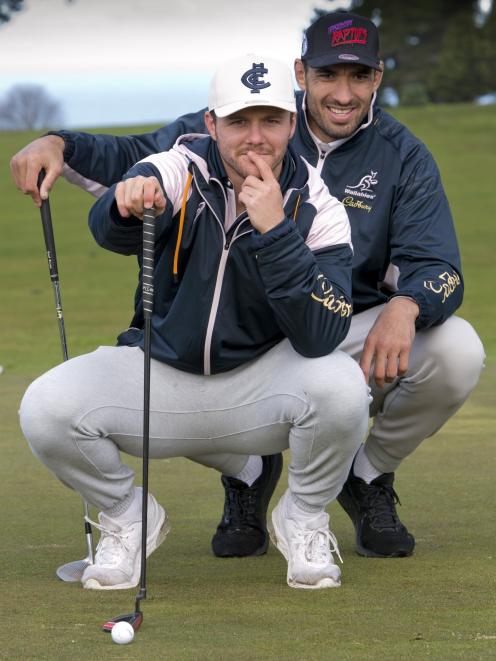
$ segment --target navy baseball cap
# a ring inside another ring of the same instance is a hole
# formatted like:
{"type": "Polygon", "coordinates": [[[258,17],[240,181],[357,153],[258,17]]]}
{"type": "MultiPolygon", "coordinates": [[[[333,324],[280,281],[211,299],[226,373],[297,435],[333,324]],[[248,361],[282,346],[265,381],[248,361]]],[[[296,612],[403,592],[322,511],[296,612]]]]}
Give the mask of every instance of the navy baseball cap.
{"type": "Polygon", "coordinates": [[[301,58],[306,64],[313,68],[317,68],[346,63],[355,64],[361,64],[381,71],[379,53],[379,37],[377,28],[371,20],[355,14],[341,11],[327,14],[321,17],[306,30],[303,40],[301,58]]]}

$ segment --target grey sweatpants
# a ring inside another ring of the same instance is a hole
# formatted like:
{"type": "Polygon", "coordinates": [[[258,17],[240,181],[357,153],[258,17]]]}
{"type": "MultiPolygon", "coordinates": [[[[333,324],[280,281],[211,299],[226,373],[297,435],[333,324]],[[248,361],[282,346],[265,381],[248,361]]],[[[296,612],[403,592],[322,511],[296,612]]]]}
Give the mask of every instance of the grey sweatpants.
{"type": "MultiPolygon", "coordinates": [[[[211,376],[192,375],[152,359],[151,373],[150,458],[185,456],[217,468],[228,475],[235,475],[243,468],[248,455],[272,454],[290,447],[289,486],[296,499],[313,507],[323,507],[338,495],[349,471],[354,456],[366,433],[370,395],[361,371],[355,361],[339,350],[322,358],[309,359],[301,356],[285,340],[261,357],[232,371],[211,376]]],[[[121,462],[121,452],[141,457],[143,410],[143,352],[137,347],[101,347],[94,352],[72,359],[47,372],[30,385],[21,403],[20,414],[21,427],[34,453],[62,482],[78,492],[88,502],[101,509],[110,509],[128,497],[133,487],[134,471],[121,462]]]]}
{"type": "MultiPolygon", "coordinates": [[[[369,412],[373,420],[365,446],[365,451],[372,464],[383,473],[391,472],[425,440],[439,430],[456,412],[466,400],[478,382],[485,358],[483,346],[473,327],[464,319],[454,316],[441,325],[417,332],[412,346],[407,373],[401,378],[381,389],[370,379],[373,401],[369,412]]],[[[365,339],[384,306],[378,306],[353,316],[349,333],[339,348],[359,362],[365,339]]]]}
{"type": "MultiPolygon", "coordinates": [[[[462,318],[454,316],[441,325],[416,332],[410,356],[407,374],[381,389],[376,386],[372,377],[370,383],[373,398],[369,413],[373,420],[365,445],[365,452],[374,466],[383,473],[393,472],[424,440],[437,432],[460,408],[477,384],[484,364],[485,356],[481,341],[472,326],[462,318]]],[[[339,349],[359,362],[367,335],[385,306],[381,305],[353,316],[350,329],[339,349]]],[[[216,457],[202,456],[202,463],[219,468],[216,457]]]]}

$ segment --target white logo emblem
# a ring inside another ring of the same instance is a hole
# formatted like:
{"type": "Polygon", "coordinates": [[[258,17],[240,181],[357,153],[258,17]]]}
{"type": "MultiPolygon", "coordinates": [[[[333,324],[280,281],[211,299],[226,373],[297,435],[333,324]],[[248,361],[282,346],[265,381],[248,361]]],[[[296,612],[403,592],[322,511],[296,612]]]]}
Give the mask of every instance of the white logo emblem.
{"type": "Polygon", "coordinates": [[[204,207],[205,209],[206,204],[203,200],[199,205],[197,209],[193,220],[193,224],[196,223],[196,222],[203,211],[204,207]]]}
{"type": "Polygon", "coordinates": [[[345,192],[350,195],[353,195],[370,199],[374,199],[376,195],[372,187],[379,183],[377,177],[378,172],[370,170],[370,174],[365,175],[360,179],[359,183],[353,186],[348,185],[345,189],[345,192]]]}
{"type": "Polygon", "coordinates": [[[303,37],[301,52],[301,57],[303,57],[306,55],[308,48],[308,43],[306,33],[305,33],[303,37]]]}

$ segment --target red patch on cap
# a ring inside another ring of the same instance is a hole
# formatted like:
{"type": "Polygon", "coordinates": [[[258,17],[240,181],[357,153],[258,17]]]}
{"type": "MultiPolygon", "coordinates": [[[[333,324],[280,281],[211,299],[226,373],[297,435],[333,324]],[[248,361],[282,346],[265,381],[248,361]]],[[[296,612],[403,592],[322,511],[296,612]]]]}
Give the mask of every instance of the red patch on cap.
{"type": "Polygon", "coordinates": [[[337,30],[332,33],[331,46],[334,47],[351,44],[366,44],[368,32],[366,28],[359,28],[352,27],[339,30],[337,30]]]}

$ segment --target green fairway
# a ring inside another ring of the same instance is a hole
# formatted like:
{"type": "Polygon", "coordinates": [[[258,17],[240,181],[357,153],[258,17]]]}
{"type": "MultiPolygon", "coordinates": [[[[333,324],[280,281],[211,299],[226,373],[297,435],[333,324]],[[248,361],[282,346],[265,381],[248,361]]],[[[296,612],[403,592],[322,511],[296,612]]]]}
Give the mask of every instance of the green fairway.
{"type": "MultiPolygon", "coordinates": [[[[484,341],[488,363],[477,390],[456,416],[401,467],[396,482],[402,500],[401,517],[417,538],[416,554],[406,559],[366,559],[354,554],[352,525],[337,504],[330,507],[331,521],[344,558],[342,587],[337,590],[292,590],[285,585],[286,562],[273,547],[265,557],[225,560],[213,557],[209,542],[221,513],[223,494],[218,475],[183,459],[151,463],[150,489],[169,512],[173,530],[161,548],[150,558],[144,624],[131,645],[118,647],[99,628],[107,618],[133,610],[136,590],[99,592],[60,582],[53,573],[60,564],[86,556],[81,503],[77,496],[58,483],[32,455],[18,427],[17,408],[29,381],[61,360],[61,349],[38,209],[13,187],[8,167],[9,158],[35,135],[26,133],[0,133],[1,306],[3,321],[0,328],[0,418],[2,519],[0,659],[74,659],[193,660],[295,660],[378,661],[474,659],[496,659],[496,526],[494,515],[495,450],[496,318],[493,289],[496,283],[493,252],[496,244],[494,174],[496,170],[496,107],[467,106],[408,108],[395,113],[432,149],[441,170],[455,219],[462,251],[466,295],[460,314],[472,322],[484,341]]],[[[51,197],[62,297],[70,356],[111,343],[131,318],[136,277],[135,261],[99,249],[87,230],[87,214],[93,198],[60,180],[51,197]]],[[[285,489],[285,478],[278,486],[274,501],[285,489]]],[[[141,463],[131,458],[130,462],[139,472],[141,463]]]]}

